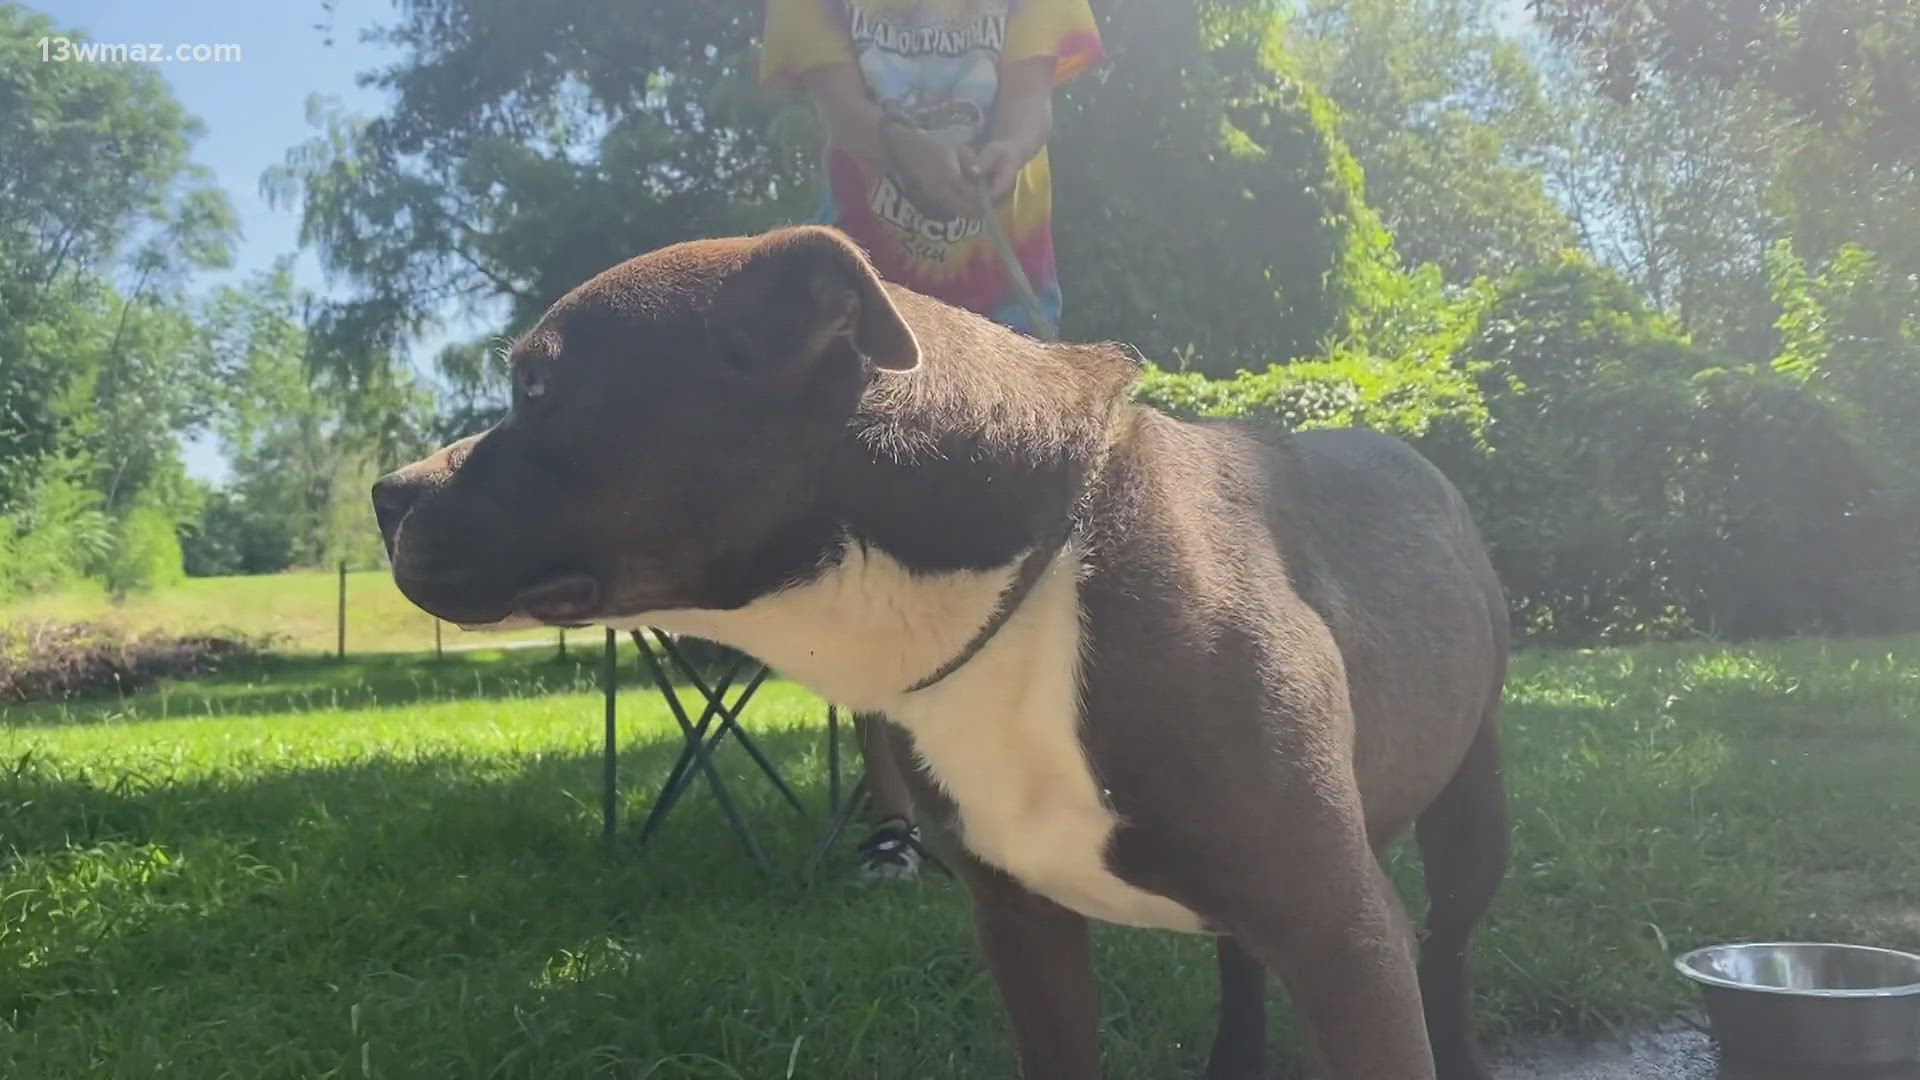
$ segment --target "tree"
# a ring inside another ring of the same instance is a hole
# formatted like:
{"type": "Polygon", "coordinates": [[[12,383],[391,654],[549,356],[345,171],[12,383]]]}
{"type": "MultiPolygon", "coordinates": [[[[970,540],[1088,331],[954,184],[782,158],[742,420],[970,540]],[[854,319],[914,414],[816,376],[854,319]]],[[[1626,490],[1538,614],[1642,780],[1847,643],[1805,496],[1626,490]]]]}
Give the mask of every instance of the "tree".
{"type": "Polygon", "coordinates": [[[1249,0],[1113,0],[1093,5],[1111,62],[1102,78],[1082,80],[1065,91],[1052,157],[1059,193],[1055,208],[1063,283],[1069,294],[1063,329],[1070,336],[1124,339],[1158,360],[1215,375],[1264,370],[1271,364],[1318,353],[1326,340],[1348,330],[1375,278],[1396,266],[1391,239],[1363,198],[1360,170],[1335,132],[1333,109],[1296,68],[1272,5],[1249,0]]]}
{"type": "Polygon", "coordinates": [[[434,368],[442,383],[440,411],[434,425],[434,439],[444,444],[487,429],[506,416],[510,399],[510,376],[507,365],[507,340],[491,337],[477,341],[447,345],[435,357],[434,368]]]}
{"type": "Polygon", "coordinates": [[[346,561],[365,566],[380,565],[382,556],[367,493],[375,477],[424,452],[431,403],[426,393],[400,367],[389,364],[355,379],[313,363],[309,319],[314,299],[294,286],[286,263],[244,287],[216,292],[206,314],[218,368],[229,391],[214,424],[234,473],[230,487],[209,501],[189,544],[195,567],[261,572],[346,561]]]}
{"type": "Polygon", "coordinates": [[[385,114],[364,122],[316,108],[322,133],[295,150],[273,180],[277,197],[303,205],[303,240],[316,246],[327,266],[356,285],[350,302],[318,313],[320,359],[362,369],[450,305],[485,312],[510,329],[525,327],[566,290],[621,259],[692,235],[756,231],[805,212],[816,154],[802,110],[757,94],[753,42],[761,21],[758,2],[649,3],[591,0],[519,5],[454,0],[400,0],[397,21],[373,32],[404,58],[365,80],[393,95],[385,114]]]}
{"type": "Polygon", "coordinates": [[[73,347],[73,332],[98,319],[144,334],[145,304],[173,302],[171,290],[194,268],[224,265],[233,230],[231,210],[189,156],[200,125],[181,110],[154,69],[139,65],[53,64],[39,62],[35,42],[60,33],[50,21],[13,3],[0,3],[0,358],[0,511],[18,504],[44,462],[63,451],[62,440],[78,406],[132,365],[148,363],[116,330],[93,355],[73,347]]]}
{"type": "Polygon", "coordinates": [[[1452,283],[1502,275],[1549,260],[1575,241],[1565,213],[1546,189],[1544,165],[1567,150],[1536,71],[1519,44],[1499,32],[1489,0],[1306,0],[1288,23],[1290,50],[1299,60],[1300,70],[1338,109],[1336,130],[1364,171],[1367,202],[1377,210],[1407,264],[1435,263],[1452,283]]]}
{"type": "Polygon", "coordinates": [[[1771,286],[1783,348],[1771,365],[1842,409],[1851,440],[1862,448],[1873,472],[1877,489],[1889,498],[1920,510],[1920,366],[1920,277],[1890,273],[1875,252],[1857,245],[1845,246],[1823,264],[1810,268],[1790,242],[1782,240],[1767,253],[1771,286]]]}
{"type": "Polygon", "coordinates": [[[1639,0],[1529,0],[1529,6],[1556,39],[1576,50],[1601,87],[1623,102],[1666,80],[1727,88],[1754,85],[1784,103],[1799,120],[1823,129],[1911,182],[1920,163],[1920,6],[1883,0],[1639,0]]]}
{"type": "MultiPolygon", "coordinates": [[[[1487,454],[1446,439],[1426,448],[1459,483],[1488,539],[1521,632],[1542,640],[1569,642],[1707,630],[1738,637],[1902,629],[1913,625],[1920,580],[1912,542],[1920,526],[1915,489],[1884,463],[1902,453],[1883,444],[1884,425],[1858,422],[1862,410],[1835,389],[1843,385],[1824,307],[1844,286],[1845,271],[1796,276],[1785,254],[1776,254],[1786,349],[1769,364],[1716,355],[1685,340],[1672,319],[1650,309],[1621,277],[1578,259],[1522,272],[1504,282],[1459,355],[1462,366],[1478,367],[1487,401],[1487,454]]],[[[1871,302],[1862,304],[1854,327],[1887,329],[1871,302]]]]}
{"type": "Polygon", "coordinates": [[[1547,164],[1554,189],[1566,206],[1585,251],[1626,277],[1655,308],[1677,318],[1681,327],[1705,343],[1758,357],[1770,354],[1771,342],[1763,261],[1766,247],[1790,228],[1775,197],[1783,148],[1780,115],[1764,97],[1742,88],[1661,84],[1625,104],[1594,95],[1555,58],[1544,56],[1563,126],[1569,135],[1568,151],[1547,164]]]}
{"type": "MultiPolygon", "coordinates": [[[[423,314],[454,304],[489,313],[509,332],[525,327],[564,290],[622,258],[690,237],[754,231],[809,215],[815,207],[819,132],[805,103],[759,92],[754,47],[762,10],[757,0],[688,4],[574,0],[518,8],[469,0],[403,0],[396,23],[379,32],[404,58],[370,80],[395,94],[387,112],[364,122],[317,112],[324,131],[295,152],[275,179],[279,196],[302,200],[306,236],[358,292],[320,320],[322,356],[362,357],[424,330],[423,314]]],[[[1068,330],[1127,337],[1165,357],[1188,351],[1223,373],[1313,351],[1339,325],[1370,267],[1392,262],[1388,238],[1361,201],[1358,172],[1336,139],[1325,104],[1290,68],[1266,3],[1186,0],[1128,7],[1103,1],[1095,5],[1115,61],[1106,80],[1082,80],[1061,106],[1055,161],[1060,180],[1057,235],[1069,291],[1068,330]]]]}
{"type": "Polygon", "coordinates": [[[39,39],[60,34],[49,20],[15,4],[0,2],[0,592],[38,591],[91,574],[120,592],[155,584],[180,571],[173,524],[198,508],[179,461],[178,435],[203,420],[200,340],[183,298],[188,277],[196,270],[225,265],[234,229],[230,208],[190,157],[200,126],[180,109],[155,71],[142,65],[44,64],[34,53],[39,39]]]}
{"type": "Polygon", "coordinates": [[[1864,148],[1826,131],[1800,127],[1780,154],[1773,202],[1786,224],[1795,251],[1804,258],[1822,261],[1834,259],[1851,246],[1873,251],[1875,269],[1893,289],[1920,274],[1920,175],[1885,166],[1871,148],[1864,148]]]}

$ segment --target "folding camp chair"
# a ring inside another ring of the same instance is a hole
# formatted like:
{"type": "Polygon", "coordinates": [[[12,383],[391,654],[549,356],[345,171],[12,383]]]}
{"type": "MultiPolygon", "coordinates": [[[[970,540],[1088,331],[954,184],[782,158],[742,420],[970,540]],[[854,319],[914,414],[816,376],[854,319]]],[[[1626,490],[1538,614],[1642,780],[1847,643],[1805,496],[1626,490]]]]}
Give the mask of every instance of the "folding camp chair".
{"type": "MultiPolygon", "coordinates": [[[[730,733],[794,810],[805,815],[805,806],[772,761],[738,723],[742,712],[771,673],[768,668],[736,653],[726,661],[717,680],[708,680],[671,637],[657,632],[633,631],[630,635],[644,666],[682,732],[683,746],[638,834],[641,843],[652,837],[692,784],[695,772],[705,779],[728,823],[762,873],[771,876],[773,865],[745,818],[726,781],[713,763],[713,753],[730,733]],[[693,719],[668,673],[669,662],[706,703],[697,719],[693,719]],[[754,670],[730,703],[726,698],[743,672],[754,670]]],[[[615,796],[617,786],[616,633],[608,629],[605,665],[606,732],[602,830],[610,841],[616,831],[615,796]]]]}

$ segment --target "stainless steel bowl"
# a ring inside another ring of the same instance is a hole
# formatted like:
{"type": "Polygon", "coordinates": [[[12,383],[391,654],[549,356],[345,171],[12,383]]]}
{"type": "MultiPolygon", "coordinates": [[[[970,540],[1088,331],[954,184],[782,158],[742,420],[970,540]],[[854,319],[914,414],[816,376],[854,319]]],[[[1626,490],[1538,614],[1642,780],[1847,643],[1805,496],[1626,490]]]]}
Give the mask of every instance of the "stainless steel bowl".
{"type": "Polygon", "coordinates": [[[1687,953],[1674,962],[1681,974],[1701,987],[1711,1029],[1727,1073],[1745,1076],[1851,1077],[1920,1076],[1920,956],[1870,947],[1815,943],[1764,943],[1714,946],[1687,953]]]}

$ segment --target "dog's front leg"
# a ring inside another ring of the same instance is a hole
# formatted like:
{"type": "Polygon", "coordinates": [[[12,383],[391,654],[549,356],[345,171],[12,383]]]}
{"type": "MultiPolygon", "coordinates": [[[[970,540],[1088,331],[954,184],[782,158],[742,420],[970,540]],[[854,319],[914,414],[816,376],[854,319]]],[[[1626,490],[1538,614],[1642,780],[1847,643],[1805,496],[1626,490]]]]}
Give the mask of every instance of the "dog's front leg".
{"type": "Polygon", "coordinates": [[[1022,1076],[1027,1080],[1100,1080],[1096,990],[1085,918],[1033,893],[1001,873],[976,864],[962,871],[974,899],[976,929],[1014,1031],[1022,1076]]]}

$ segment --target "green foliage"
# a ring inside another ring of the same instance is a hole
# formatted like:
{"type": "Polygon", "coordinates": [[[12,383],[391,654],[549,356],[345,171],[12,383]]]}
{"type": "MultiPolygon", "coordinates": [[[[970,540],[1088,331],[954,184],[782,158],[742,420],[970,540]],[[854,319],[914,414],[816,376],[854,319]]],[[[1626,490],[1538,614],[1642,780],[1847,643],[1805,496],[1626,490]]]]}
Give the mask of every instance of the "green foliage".
{"type": "MultiPolygon", "coordinates": [[[[357,287],[352,300],[321,312],[317,358],[361,371],[386,365],[393,346],[447,303],[498,313],[507,330],[524,327],[565,289],[622,258],[684,238],[751,231],[812,213],[819,135],[804,104],[758,93],[752,44],[763,10],[750,0],[697,4],[575,0],[520,9],[465,0],[409,0],[382,35],[404,58],[377,80],[396,94],[386,113],[367,122],[318,111],[322,133],[295,151],[277,177],[279,195],[302,202],[305,237],[357,287]]],[[[1095,3],[1114,63],[1102,78],[1084,80],[1062,100],[1054,158],[1062,195],[1056,208],[1069,335],[1125,338],[1162,358],[1189,347],[1222,374],[1317,350],[1342,324],[1373,266],[1393,264],[1390,240],[1360,198],[1360,171],[1334,135],[1331,109],[1288,63],[1268,4],[1177,0],[1145,6],[1095,3]],[[1159,273],[1171,257],[1184,272],[1159,273]]]]}
{"type": "MultiPolygon", "coordinates": [[[[1784,240],[1768,253],[1774,301],[1781,313],[1777,325],[1783,345],[1772,367],[1820,406],[1826,442],[1846,446],[1846,525],[1838,541],[1821,537],[1844,579],[1845,605],[1854,623],[1870,626],[1906,625],[1920,606],[1920,426],[1914,423],[1915,402],[1920,402],[1920,279],[1893,272],[1875,253],[1857,245],[1846,245],[1813,272],[1784,240]]],[[[1804,469],[1806,460],[1822,460],[1803,452],[1788,466],[1804,469]]],[[[1811,481],[1832,485],[1831,477],[1816,474],[1811,481]]]]}
{"type": "Polygon", "coordinates": [[[233,226],[230,210],[188,157],[200,126],[181,110],[151,66],[39,62],[36,41],[62,32],[48,20],[11,3],[0,3],[0,145],[7,148],[8,174],[0,211],[0,354],[10,358],[0,376],[0,459],[13,465],[0,476],[0,508],[31,484],[30,462],[57,451],[64,419],[57,405],[90,370],[69,351],[32,341],[37,329],[71,326],[75,304],[85,309],[98,295],[101,275],[118,266],[137,279],[126,303],[141,303],[196,267],[224,265],[233,226]]]}
{"type": "Polygon", "coordinates": [[[1288,46],[1302,74],[1337,107],[1336,131],[1365,171],[1367,202],[1376,209],[1408,265],[1437,264],[1449,281],[1466,282],[1551,259],[1575,240],[1564,210],[1548,194],[1542,163],[1563,153],[1562,139],[1535,70],[1516,41],[1500,32],[1491,0],[1307,0],[1289,22],[1288,46]]]}
{"type": "Polygon", "coordinates": [[[1780,80],[1778,63],[1879,63],[1890,59],[1889,46],[1920,56],[1920,16],[1893,17],[1869,4],[1788,2],[1764,11],[1747,0],[1707,0],[1696,4],[1617,8],[1627,22],[1611,26],[1587,0],[1551,0],[1538,6],[1573,48],[1542,52],[1545,75],[1566,132],[1565,152],[1545,162],[1555,187],[1568,204],[1589,252],[1627,275],[1657,307],[1681,318],[1689,333],[1702,345],[1750,358],[1771,352],[1767,250],[1787,238],[1803,258],[1828,261],[1849,244],[1869,246],[1895,279],[1920,272],[1920,130],[1910,112],[1897,118],[1906,131],[1865,134],[1886,119],[1874,95],[1899,88],[1891,81],[1867,90],[1839,83],[1796,89],[1780,80]],[[1596,95],[1590,82],[1593,32],[1620,33],[1607,44],[1609,63],[1651,62],[1658,76],[1635,82],[1631,95],[1596,95]],[[1680,53],[1656,58],[1635,51],[1664,41],[1672,20],[1733,18],[1723,25],[1700,25],[1680,53]],[[1743,40],[1754,50],[1736,65],[1722,63],[1732,54],[1743,40]],[[1561,23],[1570,11],[1583,11],[1584,27],[1561,23]],[[1717,52],[1716,71],[1705,74],[1696,65],[1717,52]],[[1814,100],[1823,100],[1818,116],[1807,109],[1814,100]]]}
{"type": "Polygon", "coordinates": [[[110,594],[117,597],[139,592],[149,592],[176,584],[184,577],[182,548],[176,533],[177,523],[173,516],[158,507],[135,507],[113,524],[112,541],[105,558],[101,579],[110,594]]]}
{"type": "Polygon", "coordinates": [[[1155,368],[1143,373],[1136,398],[1177,416],[1193,418],[1241,418],[1274,423],[1291,429],[1366,426],[1414,439],[1425,435],[1443,418],[1467,423],[1484,408],[1472,384],[1445,367],[1418,367],[1353,353],[1335,359],[1300,361],[1215,381],[1193,372],[1168,372],[1155,368]]]}
{"type": "Polygon", "coordinates": [[[1918,165],[1905,169],[1889,168],[1878,159],[1873,148],[1861,147],[1829,132],[1800,130],[1791,139],[1776,137],[1777,175],[1769,200],[1789,226],[1787,233],[1798,256],[1818,263],[1832,260],[1850,245],[1872,251],[1876,269],[1894,283],[1920,273],[1920,174],[1918,165]]]}
{"type": "Polygon", "coordinates": [[[1577,49],[1602,90],[1623,101],[1665,84],[1688,83],[1710,87],[1756,86],[1790,106],[1795,117],[1863,149],[1890,172],[1910,171],[1920,159],[1920,6],[1871,0],[1698,0],[1624,4],[1609,0],[1535,0],[1529,5],[1555,38],[1577,49]]]}
{"type": "MultiPolygon", "coordinates": [[[[1621,278],[1576,260],[1516,275],[1503,286],[1460,356],[1481,369],[1488,410],[1487,453],[1431,440],[1428,447],[1462,486],[1488,538],[1522,632],[1538,639],[1569,641],[1642,637],[1695,629],[1745,636],[1784,634],[1813,627],[1855,632],[1911,625],[1913,513],[1876,476],[1874,426],[1856,423],[1858,408],[1834,393],[1835,379],[1814,376],[1824,362],[1822,317],[1807,296],[1784,301],[1783,336],[1795,345],[1773,364],[1725,363],[1679,336],[1671,320],[1648,309],[1621,278]]],[[[1777,256],[1782,284],[1808,281],[1777,256]]]]}
{"type": "Polygon", "coordinates": [[[1862,446],[1851,435],[1845,409],[1804,380],[1762,364],[1703,370],[1693,381],[1695,397],[1691,428],[1697,454],[1674,482],[1679,489],[1676,526],[1684,541],[1673,544],[1677,578],[1694,596],[1692,604],[1699,622],[1741,636],[1778,636],[1813,626],[1837,632],[1869,632],[1912,624],[1915,597],[1910,552],[1893,549],[1886,509],[1862,446]]]}
{"type": "Polygon", "coordinates": [[[1914,425],[1914,402],[1920,402],[1920,277],[1895,273],[1874,252],[1855,244],[1844,245],[1816,272],[1810,272],[1789,241],[1781,241],[1768,252],[1773,299],[1781,313],[1776,325],[1783,343],[1775,368],[1800,379],[1847,414],[1852,437],[1871,453],[1881,485],[1905,498],[1920,498],[1920,426],[1914,425]]]}
{"type": "Polygon", "coordinates": [[[1562,60],[1548,68],[1559,117],[1567,133],[1567,151],[1549,162],[1554,185],[1565,201],[1587,253],[1626,277],[1649,304],[1676,318],[1694,340],[1706,347],[1755,356],[1771,349],[1764,266],[1766,246],[1790,229],[1778,193],[1781,164],[1791,153],[1778,104],[1743,89],[1681,84],[1650,89],[1642,99],[1624,104],[1592,97],[1580,76],[1562,60]]]}
{"type": "MultiPolygon", "coordinates": [[[[1410,437],[1460,480],[1483,521],[1528,633],[1589,640],[1707,628],[1737,634],[1898,624],[1920,544],[1920,344],[1920,215],[1905,151],[1861,142],[1887,120],[1859,93],[1817,125],[1778,82],[1786,43],[1813,48],[1834,25],[1859,29],[1860,65],[1835,67],[1844,81],[1901,67],[1886,51],[1909,39],[1905,16],[1821,15],[1794,3],[1743,25],[1758,65],[1708,78],[1677,54],[1625,105],[1590,94],[1578,50],[1528,57],[1498,32],[1489,0],[1309,0],[1285,7],[1260,0],[1093,0],[1112,63],[1061,95],[1054,144],[1057,233],[1068,337],[1127,341],[1153,359],[1138,397],[1178,415],[1245,417],[1292,427],[1364,424],[1410,437]]],[[[15,592],[111,571],[116,590],[166,575],[178,555],[195,574],[381,559],[363,491],[380,470],[500,415],[498,341],[466,342],[434,359],[445,394],[436,407],[397,361],[400,347],[453,307],[519,330],[565,289],[622,257],[692,236],[753,231],[812,211],[819,131],[804,103],[765,96],[755,84],[758,2],[402,0],[375,34],[399,59],[370,79],[390,96],[372,119],[314,106],[315,132],[272,177],[275,196],[302,205],[304,237],[352,290],[339,305],[300,294],[281,273],[188,307],[186,274],[224,259],[230,219],[189,162],[195,129],[147,70],[0,63],[0,145],[23,148],[0,217],[0,590],[15,592]],[[180,474],[176,435],[211,425],[234,463],[231,487],[204,499],[180,474]]],[[[52,24],[2,5],[3,62],[52,24]]],[[[1654,4],[1619,42],[1664,41],[1678,7],[1654,4]]],[[[1542,3],[1551,18],[1582,3],[1542,3]]]]}
{"type": "Polygon", "coordinates": [[[1435,452],[1472,503],[1514,607],[1517,628],[1533,636],[1629,636],[1671,631],[1684,621],[1684,598],[1672,579],[1667,480],[1686,440],[1686,380],[1708,363],[1677,335],[1670,321],[1646,309],[1623,280],[1582,261],[1572,259],[1518,274],[1504,283],[1461,353],[1462,362],[1478,365],[1489,412],[1489,452],[1483,454],[1442,446],[1435,452]]]}
{"type": "Polygon", "coordinates": [[[426,452],[431,403],[424,390],[403,370],[380,368],[353,374],[313,362],[313,345],[307,321],[313,298],[296,288],[284,264],[242,287],[216,291],[205,313],[215,368],[223,373],[227,394],[215,427],[234,474],[228,490],[209,502],[191,530],[188,546],[196,572],[270,572],[292,566],[332,565],[343,560],[355,566],[382,566],[384,557],[366,491],[380,474],[426,452]]]}
{"type": "Polygon", "coordinates": [[[1774,325],[1779,334],[1779,350],[1771,365],[1775,371],[1803,380],[1816,377],[1831,355],[1831,344],[1827,333],[1825,311],[1814,295],[1812,282],[1803,261],[1795,255],[1791,241],[1782,238],[1767,251],[1767,266],[1772,297],[1781,311],[1774,325]]]}
{"type": "Polygon", "coordinates": [[[1417,273],[1388,272],[1377,276],[1380,288],[1357,304],[1357,321],[1370,324],[1366,332],[1354,332],[1335,342],[1324,354],[1220,379],[1207,378],[1189,358],[1180,371],[1149,365],[1137,385],[1136,398],[1179,417],[1238,418],[1277,424],[1292,429],[1361,425],[1417,440],[1444,433],[1467,447],[1480,444],[1487,406],[1470,370],[1456,363],[1456,353],[1476,325],[1481,310],[1491,297],[1490,289],[1474,288],[1449,295],[1442,288],[1437,269],[1429,266],[1417,273]]]}
{"type": "Polygon", "coordinates": [[[296,560],[292,537],[286,525],[249,506],[243,495],[222,489],[211,494],[197,519],[185,524],[180,531],[183,567],[189,577],[204,577],[276,573],[294,566],[296,560]]]}
{"type": "Polygon", "coordinates": [[[1391,240],[1362,199],[1360,170],[1335,133],[1333,111],[1320,93],[1301,77],[1283,47],[1280,18],[1269,5],[1206,0],[1150,4],[1094,3],[1112,68],[1065,91],[1058,115],[1052,160],[1060,191],[1054,215],[1067,305],[1062,329],[1069,337],[1125,339],[1160,361],[1184,354],[1215,377],[1264,368],[1279,359],[1312,354],[1345,329],[1355,298],[1367,292],[1369,276],[1394,263],[1391,240]]]}
{"type": "Polygon", "coordinates": [[[81,579],[86,568],[96,566],[110,551],[114,536],[111,518],[100,509],[101,495],[83,482],[87,463],[68,457],[58,457],[44,462],[31,489],[6,514],[0,514],[0,599],[67,586],[81,579]]]}
{"type": "Polygon", "coordinates": [[[344,304],[324,306],[317,315],[316,360],[360,373],[390,365],[392,349],[448,303],[498,315],[510,327],[525,327],[558,296],[595,272],[640,252],[694,236],[755,231],[811,210],[809,183],[818,154],[793,105],[757,94],[754,43],[763,14],[758,0],[703,2],[584,0],[522,5],[453,0],[406,0],[374,35],[402,58],[373,81],[392,96],[384,114],[366,121],[315,107],[321,133],[292,152],[274,180],[278,197],[303,206],[303,238],[357,290],[344,304]]]}
{"type": "Polygon", "coordinates": [[[188,510],[179,462],[179,436],[204,420],[208,394],[198,336],[183,296],[192,272],[225,264],[234,228],[230,207],[189,156],[200,126],[182,111],[152,66],[40,62],[37,41],[46,36],[75,35],[16,4],[0,2],[0,147],[6,148],[0,203],[0,594],[55,587],[102,568],[119,536],[145,553],[159,544],[159,517],[188,510]],[[150,509],[129,533],[121,520],[137,505],[150,509]]]}
{"type": "Polygon", "coordinates": [[[434,368],[442,383],[441,404],[434,428],[435,441],[444,444],[480,432],[504,418],[510,398],[510,376],[507,369],[507,353],[504,339],[490,338],[485,340],[447,345],[435,357],[434,368]]]}

